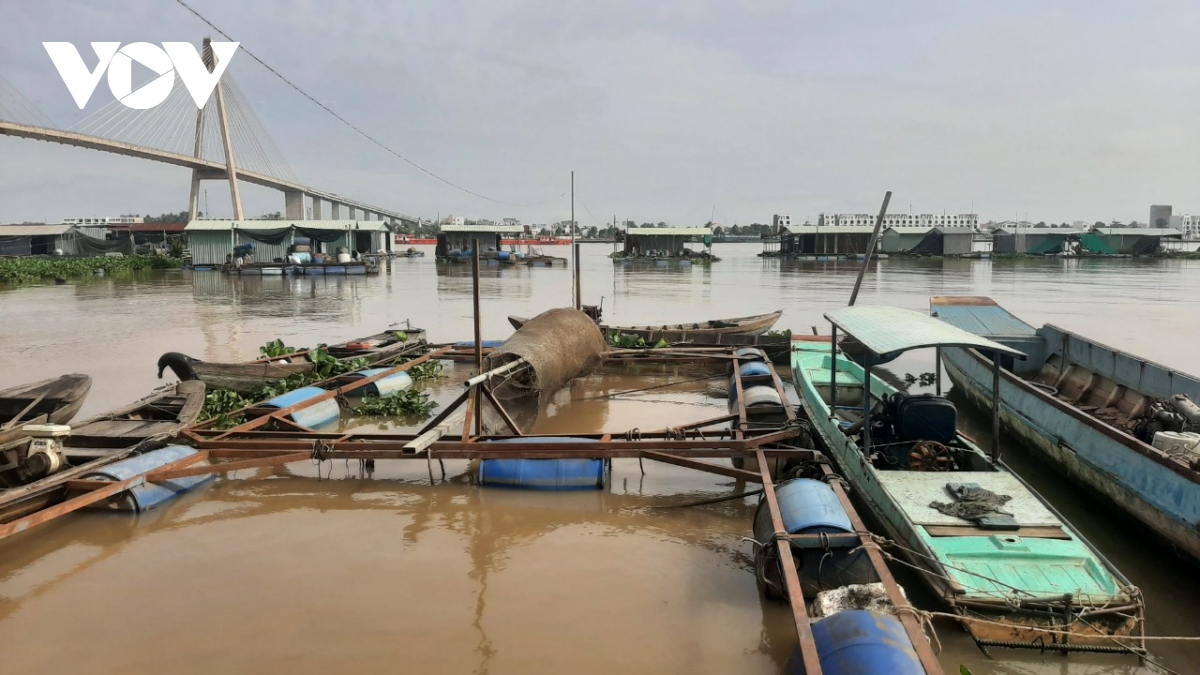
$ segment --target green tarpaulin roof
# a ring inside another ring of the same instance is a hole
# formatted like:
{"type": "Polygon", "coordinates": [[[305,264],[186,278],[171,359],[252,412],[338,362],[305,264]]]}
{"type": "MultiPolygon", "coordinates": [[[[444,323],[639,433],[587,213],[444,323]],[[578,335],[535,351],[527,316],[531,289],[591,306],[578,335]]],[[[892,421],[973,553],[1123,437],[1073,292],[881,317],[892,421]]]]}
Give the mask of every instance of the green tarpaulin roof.
{"type": "Polygon", "coordinates": [[[965,347],[1007,353],[1023,359],[1025,355],[1020,351],[971,333],[918,312],[899,308],[878,306],[858,306],[844,308],[827,312],[824,317],[840,329],[851,336],[873,353],[882,357],[892,356],[912,349],[932,347],[965,347]]]}
{"type": "Polygon", "coordinates": [[[1117,252],[1107,244],[1100,235],[1093,233],[1080,234],[1080,242],[1086,249],[1094,253],[1103,254],[1114,254],[1117,252]]]}

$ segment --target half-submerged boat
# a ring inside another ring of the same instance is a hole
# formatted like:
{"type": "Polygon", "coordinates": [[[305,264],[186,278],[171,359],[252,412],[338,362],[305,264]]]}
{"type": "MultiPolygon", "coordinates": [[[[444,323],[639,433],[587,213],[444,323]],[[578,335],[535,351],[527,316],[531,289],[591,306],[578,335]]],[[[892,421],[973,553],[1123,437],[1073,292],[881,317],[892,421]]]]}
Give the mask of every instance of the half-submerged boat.
{"type": "MultiPolygon", "coordinates": [[[[599,326],[607,337],[620,334],[633,335],[643,338],[648,343],[663,340],[670,342],[694,342],[715,336],[750,335],[761,335],[770,329],[781,317],[782,310],[766,314],[711,320],[699,322],[638,326],[599,326]]],[[[514,328],[520,329],[528,319],[523,317],[509,316],[508,320],[514,328]]],[[[701,344],[728,344],[713,341],[701,344]]]]}
{"type": "MultiPolygon", "coordinates": [[[[257,393],[268,384],[297,375],[306,375],[314,371],[317,365],[314,361],[315,350],[304,350],[287,354],[238,363],[225,363],[205,362],[177,352],[163,353],[158,362],[158,375],[160,379],[168,367],[181,381],[200,379],[211,389],[226,389],[247,395],[257,393]]],[[[339,360],[363,359],[371,366],[425,347],[424,330],[415,329],[386,331],[370,336],[324,347],[327,354],[339,360]]]]}
{"type": "Polygon", "coordinates": [[[21,429],[26,424],[62,424],[71,420],[80,409],[90,389],[92,378],[83,374],[69,374],[0,391],[0,446],[26,435],[21,429]]]}
{"type": "Polygon", "coordinates": [[[904,394],[871,373],[872,368],[918,348],[965,348],[1020,358],[1016,350],[911,311],[886,307],[849,307],[824,314],[834,328],[830,342],[798,342],[793,345],[793,377],[816,436],[858,496],[886,531],[898,560],[917,569],[980,645],[1064,650],[1127,651],[1143,649],[1139,639],[1144,608],[1140,593],[1033,489],[1008,469],[995,453],[990,457],[958,430],[955,406],[941,396],[904,394]],[[859,350],[856,363],[836,348],[839,333],[853,338],[859,350]]]}
{"type": "Polygon", "coordinates": [[[0,445],[0,517],[11,512],[6,506],[19,496],[30,494],[32,490],[61,482],[79,473],[76,469],[84,465],[91,466],[99,460],[118,459],[133,453],[143,442],[167,438],[196,420],[204,404],[205,385],[198,381],[188,381],[165,387],[145,398],[71,426],[50,423],[26,425],[26,437],[0,445]]]}
{"type": "MultiPolygon", "coordinates": [[[[1001,425],[1065,475],[1095,491],[1195,560],[1200,560],[1200,436],[1191,435],[1200,430],[1200,379],[1112,348],[1050,324],[1035,329],[987,297],[933,297],[930,302],[933,317],[1024,352],[1025,361],[1002,360],[1003,370],[999,388],[1001,425]]],[[[974,403],[990,410],[993,393],[989,374],[992,365],[987,356],[973,349],[947,349],[940,354],[950,381],[974,403]]]]}

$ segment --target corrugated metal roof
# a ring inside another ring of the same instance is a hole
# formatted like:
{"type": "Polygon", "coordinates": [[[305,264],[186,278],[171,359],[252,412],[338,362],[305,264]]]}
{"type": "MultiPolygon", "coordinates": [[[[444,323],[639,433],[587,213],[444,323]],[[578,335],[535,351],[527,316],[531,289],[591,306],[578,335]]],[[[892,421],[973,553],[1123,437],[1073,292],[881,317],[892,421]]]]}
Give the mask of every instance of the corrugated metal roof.
{"type": "Polygon", "coordinates": [[[998,305],[990,298],[979,296],[935,296],[930,298],[930,314],[942,321],[977,335],[990,338],[1027,337],[1037,334],[1034,328],[998,305]]]}
{"type": "Polygon", "coordinates": [[[191,221],[185,226],[185,231],[227,231],[233,228],[249,230],[271,230],[295,226],[299,228],[331,230],[383,231],[388,229],[385,221],[337,220],[218,220],[200,219],[191,221]]]}
{"type": "Polygon", "coordinates": [[[1183,233],[1178,230],[1167,228],[1140,228],[1118,227],[1096,227],[1091,230],[1102,235],[1131,236],[1170,237],[1181,237],[1183,233]]]}
{"type": "Polygon", "coordinates": [[[160,232],[177,233],[183,231],[186,227],[187,223],[137,223],[124,226],[129,232],[160,232]]]}
{"type": "Polygon", "coordinates": [[[471,232],[497,233],[504,234],[514,234],[524,233],[524,225],[505,225],[501,224],[485,225],[472,224],[456,225],[452,224],[442,226],[442,232],[448,233],[471,232]]]}
{"type": "Polygon", "coordinates": [[[884,232],[890,231],[894,231],[901,235],[906,234],[921,235],[926,234],[934,229],[934,226],[893,226],[884,228],[884,232]]]}
{"type": "Polygon", "coordinates": [[[651,228],[633,227],[626,230],[626,235],[639,236],[711,236],[712,230],[708,228],[699,227],[695,228],[651,228]]]}
{"type": "Polygon", "coordinates": [[[1004,233],[1005,234],[1013,234],[1036,235],[1042,234],[1049,235],[1075,235],[1082,234],[1085,230],[1070,228],[1040,228],[1004,227],[993,230],[994,234],[1004,233]]]}
{"type": "Polygon", "coordinates": [[[788,233],[797,235],[802,234],[871,234],[874,230],[874,226],[868,225],[864,226],[860,225],[827,225],[825,226],[799,226],[788,228],[782,228],[788,233]]]}
{"type": "Polygon", "coordinates": [[[977,232],[972,228],[968,227],[948,227],[939,226],[934,228],[932,228],[943,234],[953,234],[957,235],[974,234],[977,232]]]}
{"type": "Polygon", "coordinates": [[[0,237],[19,236],[47,236],[60,235],[65,233],[72,229],[73,225],[63,224],[25,224],[21,225],[0,225],[0,237]]]}
{"type": "Polygon", "coordinates": [[[825,318],[846,333],[853,336],[865,347],[876,355],[891,356],[913,349],[941,346],[966,347],[1008,353],[1023,359],[1023,353],[920,313],[904,309],[881,306],[856,306],[838,309],[825,313],[825,318]]]}

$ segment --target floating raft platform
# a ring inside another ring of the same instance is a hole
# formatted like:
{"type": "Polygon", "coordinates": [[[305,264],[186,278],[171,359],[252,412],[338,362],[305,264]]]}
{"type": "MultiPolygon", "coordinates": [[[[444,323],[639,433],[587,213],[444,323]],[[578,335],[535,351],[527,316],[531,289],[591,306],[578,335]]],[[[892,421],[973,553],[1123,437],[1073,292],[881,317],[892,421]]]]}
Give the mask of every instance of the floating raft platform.
{"type": "MultiPolygon", "coordinates": [[[[386,365],[321,383],[300,395],[275,398],[272,406],[256,405],[241,411],[244,421],[230,429],[218,429],[212,420],[185,428],[169,451],[144,460],[145,466],[125,464],[64,481],[65,500],[0,524],[0,538],[11,536],[81,509],[121,503],[133,511],[151,507],[220,473],[313,460],[416,460],[432,466],[433,459],[482,460],[481,484],[544,489],[594,489],[606,486],[608,464],[617,457],[649,460],[730,478],[764,487],[759,513],[766,530],[758,550],[769,552],[796,630],[795,673],[880,672],[942,674],[920,619],[887,568],[881,553],[822,454],[808,448],[808,432],[789,403],[782,380],[760,350],[741,348],[672,349],[666,354],[639,356],[639,363],[673,368],[682,361],[710,369],[730,382],[731,398],[728,413],[656,430],[609,433],[528,434],[518,427],[492,389],[510,380],[525,367],[523,359],[509,360],[469,380],[461,395],[413,434],[317,431],[305,427],[301,422],[342,397],[358,395],[422,363],[474,349],[474,344],[442,347],[399,365],[386,365]],[[886,610],[846,607],[830,610],[835,604],[805,591],[829,590],[830,583],[802,561],[810,550],[822,556],[831,551],[859,559],[862,580],[877,588],[886,610]],[[806,467],[827,508],[840,513],[841,529],[796,527],[791,498],[776,488],[776,481],[793,467],[806,467]],[[508,433],[482,433],[480,422],[483,409],[490,406],[503,420],[508,433]],[[761,390],[771,390],[774,404],[758,406],[761,390]]],[[[617,359],[608,361],[610,369],[628,367],[617,359]]]]}

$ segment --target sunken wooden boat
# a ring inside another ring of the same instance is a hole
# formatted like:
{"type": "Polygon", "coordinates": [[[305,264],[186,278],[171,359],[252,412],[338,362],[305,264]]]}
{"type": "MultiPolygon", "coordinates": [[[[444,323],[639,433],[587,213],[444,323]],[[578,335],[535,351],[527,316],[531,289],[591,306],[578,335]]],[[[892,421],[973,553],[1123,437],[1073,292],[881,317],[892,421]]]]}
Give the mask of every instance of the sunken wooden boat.
{"type": "Polygon", "coordinates": [[[3,466],[0,470],[0,523],[19,517],[62,499],[66,494],[65,482],[105,464],[160,446],[163,440],[172,436],[197,419],[203,407],[206,388],[201,381],[187,381],[164,387],[147,397],[72,426],[36,425],[33,429],[53,434],[55,457],[38,456],[46,453],[30,453],[34,438],[26,437],[0,446],[3,466]]]}
{"type": "MultiPolygon", "coordinates": [[[[932,314],[939,320],[1024,352],[1026,360],[1004,359],[999,391],[1002,426],[1074,482],[1081,483],[1150,528],[1157,535],[1194,560],[1200,560],[1200,436],[1192,435],[1200,431],[1200,379],[1112,348],[1053,325],[1035,329],[986,297],[935,297],[930,300],[932,314]]],[[[991,410],[990,359],[975,349],[947,349],[940,354],[950,381],[976,405],[991,410]]]]}
{"type": "MultiPolygon", "coordinates": [[[[656,326],[599,326],[608,340],[621,334],[638,336],[648,343],[664,340],[669,343],[720,344],[734,344],[729,342],[719,342],[718,336],[757,336],[766,332],[781,318],[782,310],[766,314],[690,323],[668,324],[656,326]]],[[[509,316],[509,323],[515,328],[520,329],[528,319],[523,317],[509,316]]]]}
{"type": "Polygon", "coordinates": [[[795,383],[816,438],[887,535],[887,544],[899,562],[916,569],[980,645],[1067,651],[1141,651],[1144,605],[1141,594],[1054,508],[1001,461],[995,449],[990,457],[958,430],[954,405],[942,396],[902,394],[870,371],[915,348],[970,348],[1016,358],[1020,352],[915,312],[887,307],[851,307],[826,313],[834,332],[829,342],[798,342],[793,345],[792,367],[795,383]],[[839,333],[852,335],[865,352],[856,363],[835,348],[839,333]]]}
{"type": "MultiPolygon", "coordinates": [[[[239,363],[206,362],[177,352],[170,352],[161,356],[158,362],[158,374],[160,378],[169,367],[180,380],[201,380],[211,389],[227,389],[246,395],[256,394],[269,384],[297,375],[308,375],[316,369],[316,350],[303,350],[296,352],[239,363]]],[[[337,344],[324,347],[323,351],[339,361],[364,359],[369,366],[417,351],[426,345],[424,330],[410,329],[405,331],[391,330],[337,344]]]]}
{"type": "Polygon", "coordinates": [[[83,374],[70,374],[14,387],[0,392],[0,446],[25,436],[21,427],[27,424],[63,424],[71,420],[79,411],[90,389],[92,378],[83,374]]]}

